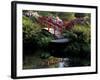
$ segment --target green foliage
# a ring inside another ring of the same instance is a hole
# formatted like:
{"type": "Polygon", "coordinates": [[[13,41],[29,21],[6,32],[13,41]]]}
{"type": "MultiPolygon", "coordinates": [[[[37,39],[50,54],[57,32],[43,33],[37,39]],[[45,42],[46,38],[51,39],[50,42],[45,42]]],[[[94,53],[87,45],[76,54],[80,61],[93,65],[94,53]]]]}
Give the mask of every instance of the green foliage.
{"type": "Polygon", "coordinates": [[[91,38],[90,33],[91,33],[90,30],[90,26],[78,25],[77,25],[73,27],[72,32],[76,34],[78,37],[77,36],[77,41],[81,43],[90,43],[90,36],[91,38]]]}
{"type": "Polygon", "coordinates": [[[52,14],[52,13],[45,11],[39,11],[38,13],[43,16],[51,16],[52,14]]]}
{"type": "Polygon", "coordinates": [[[47,52],[43,52],[42,54],[41,52],[40,58],[45,59],[49,58],[50,56],[51,55],[47,52]]]}
{"type": "Polygon", "coordinates": [[[30,47],[31,44],[31,47],[35,48],[33,47],[40,48],[46,48],[47,47],[49,42],[53,39],[53,37],[49,32],[43,31],[40,25],[36,23],[33,23],[31,19],[27,17],[23,16],[23,39],[24,45],[27,45],[27,47],[30,47]]]}
{"type": "Polygon", "coordinates": [[[23,37],[25,41],[26,39],[29,40],[27,39],[32,40],[34,34],[35,34],[39,31],[41,31],[41,29],[40,25],[33,23],[32,24],[32,20],[31,20],[27,17],[23,16],[23,37]]]}
{"type": "Polygon", "coordinates": [[[37,42],[38,46],[38,47],[45,48],[49,45],[47,44],[53,39],[50,37],[48,37],[43,34],[42,33],[41,31],[36,37],[38,38],[35,38],[37,42]]]}
{"type": "Polygon", "coordinates": [[[74,15],[75,14],[70,12],[66,13],[61,12],[57,14],[62,20],[71,20],[75,18],[74,15]]]}
{"type": "Polygon", "coordinates": [[[36,19],[33,15],[31,18],[31,19],[33,23],[36,23],[36,19]]]}
{"type": "Polygon", "coordinates": [[[85,17],[87,24],[90,25],[91,23],[91,14],[87,13],[85,17]]]}
{"type": "Polygon", "coordinates": [[[28,27],[32,26],[32,22],[28,17],[24,16],[23,17],[23,25],[24,27],[28,27]]]}
{"type": "Polygon", "coordinates": [[[65,30],[63,35],[66,37],[70,39],[70,41],[69,45],[66,46],[65,52],[68,54],[68,52],[70,56],[75,56],[80,57],[81,56],[82,57],[87,56],[88,59],[90,56],[90,27],[79,25],[75,25],[72,29],[72,30],[67,31],[69,30],[65,30]]]}
{"type": "Polygon", "coordinates": [[[75,17],[77,18],[84,17],[87,15],[84,13],[75,13],[75,17]]]}

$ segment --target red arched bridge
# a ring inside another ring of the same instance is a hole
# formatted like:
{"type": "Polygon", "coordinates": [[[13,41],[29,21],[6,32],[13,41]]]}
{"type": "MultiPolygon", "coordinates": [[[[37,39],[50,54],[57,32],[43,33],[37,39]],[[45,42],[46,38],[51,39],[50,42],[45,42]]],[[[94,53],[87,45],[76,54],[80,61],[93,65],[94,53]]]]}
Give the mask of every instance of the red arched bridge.
{"type": "Polygon", "coordinates": [[[53,19],[52,17],[48,17],[42,16],[41,17],[37,17],[39,18],[37,19],[39,23],[47,27],[49,32],[50,32],[50,28],[53,28],[54,30],[54,35],[56,30],[61,33],[62,33],[62,30],[65,29],[69,29],[73,27],[74,27],[75,24],[82,24],[86,23],[85,19],[83,18],[77,18],[70,21],[63,21],[60,19],[53,19]]]}

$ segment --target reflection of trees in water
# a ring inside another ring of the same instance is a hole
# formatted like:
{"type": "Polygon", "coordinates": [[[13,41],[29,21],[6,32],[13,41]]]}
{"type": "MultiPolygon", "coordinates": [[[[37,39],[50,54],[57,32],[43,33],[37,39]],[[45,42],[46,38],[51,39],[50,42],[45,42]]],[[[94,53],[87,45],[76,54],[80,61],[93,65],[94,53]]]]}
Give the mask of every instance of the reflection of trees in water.
{"type": "MultiPolygon", "coordinates": [[[[87,63],[87,60],[80,58],[76,57],[73,57],[59,58],[51,56],[50,56],[47,58],[41,58],[40,56],[42,52],[43,54],[43,50],[41,53],[41,49],[40,51],[37,51],[32,54],[32,53],[28,55],[29,54],[25,54],[24,56],[23,63],[23,69],[32,69],[47,68],[54,68],[69,67],[73,67],[86,66],[90,66],[90,62],[88,61],[87,63]]],[[[49,51],[48,53],[44,51],[44,53],[49,54],[49,51]]]]}

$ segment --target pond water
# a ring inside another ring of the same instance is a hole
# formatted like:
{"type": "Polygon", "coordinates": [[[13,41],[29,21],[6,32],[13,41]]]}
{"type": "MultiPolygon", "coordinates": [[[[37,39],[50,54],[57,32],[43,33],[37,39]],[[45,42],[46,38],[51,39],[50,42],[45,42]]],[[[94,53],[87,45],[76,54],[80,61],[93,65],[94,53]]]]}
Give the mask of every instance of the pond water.
{"type": "Polygon", "coordinates": [[[48,55],[50,56],[46,58],[41,58],[41,56],[40,58],[41,54],[45,53],[46,54],[51,54],[48,52],[46,52],[38,50],[39,51],[37,51],[32,54],[33,53],[29,54],[31,53],[24,54],[23,59],[23,69],[33,69],[48,68],[56,68],[71,67],[75,67],[86,66],[90,66],[90,65],[88,61],[84,59],[76,58],[75,57],[73,58],[70,57],[60,58],[48,55]]]}

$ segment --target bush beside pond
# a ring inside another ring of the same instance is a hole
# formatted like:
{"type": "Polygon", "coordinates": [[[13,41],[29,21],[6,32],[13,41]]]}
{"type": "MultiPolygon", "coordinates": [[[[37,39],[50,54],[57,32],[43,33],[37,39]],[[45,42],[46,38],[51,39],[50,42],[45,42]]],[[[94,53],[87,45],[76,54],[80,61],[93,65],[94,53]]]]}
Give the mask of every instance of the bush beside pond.
{"type": "Polygon", "coordinates": [[[39,24],[35,22],[34,24],[32,20],[33,19],[28,18],[30,17],[23,16],[23,44],[24,50],[31,50],[35,51],[37,49],[41,49],[39,48],[46,49],[46,47],[47,47],[49,42],[53,39],[53,35],[52,35],[48,32],[42,29],[41,26],[40,24],[39,26],[39,24]]]}
{"type": "Polygon", "coordinates": [[[79,57],[84,58],[84,57],[88,59],[90,59],[90,52],[91,50],[90,49],[91,45],[90,47],[90,42],[91,38],[90,40],[91,35],[90,37],[91,32],[90,31],[90,27],[88,26],[79,25],[75,25],[71,30],[65,30],[63,33],[64,36],[70,39],[71,42],[70,43],[67,47],[67,44],[66,47],[65,51],[68,57],[69,54],[70,57],[74,56],[75,57],[79,57]]]}

